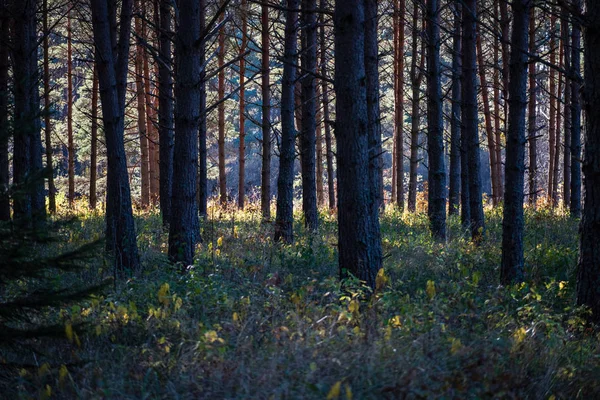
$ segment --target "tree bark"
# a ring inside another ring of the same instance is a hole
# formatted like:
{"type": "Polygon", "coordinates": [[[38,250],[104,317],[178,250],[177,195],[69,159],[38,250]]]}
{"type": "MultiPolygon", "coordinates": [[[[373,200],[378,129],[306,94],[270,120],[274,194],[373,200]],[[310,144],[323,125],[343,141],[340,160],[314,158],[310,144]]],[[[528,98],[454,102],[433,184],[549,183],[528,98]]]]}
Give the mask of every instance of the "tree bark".
{"type": "Polygon", "coordinates": [[[271,109],[270,78],[270,62],[269,11],[268,6],[264,3],[261,10],[262,38],[261,51],[262,85],[262,159],[261,182],[261,208],[263,220],[267,221],[271,219],[271,210],[270,206],[271,200],[271,139],[271,126],[270,115],[271,109]]]}
{"type": "Polygon", "coordinates": [[[172,61],[171,40],[171,26],[172,20],[170,0],[160,0],[159,9],[160,23],[157,33],[159,40],[159,72],[158,76],[159,90],[159,113],[158,117],[159,125],[159,159],[160,181],[160,206],[163,225],[168,225],[171,217],[171,196],[173,173],[173,148],[174,144],[173,123],[173,84],[171,72],[172,61]]]}
{"type": "Polygon", "coordinates": [[[304,47],[301,54],[303,74],[301,82],[302,117],[302,125],[300,141],[301,145],[302,205],[306,227],[313,232],[318,229],[318,216],[316,192],[316,82],[315,78],[316,68],[317,23],[315,10],[316,6],[316,0],[302,0],[302,31],[304,47]]]}
{"type": "Polygon", "coordinates": [[[207,206],[209,193],[208,189],[207,180],[208,169],[207,168],[207,133],[206,110],[206,42],[207,38],[206,25],[206,0],[200,0],[200,27],[202,34],[202,39],[199,44],[200,52],[200,62],[203,67],[200,73],[200,103],[199,107],[200,111],[200,117],[198,133],[199,148],[198,177],[198,213],[203,218],[207,218],[207,206]]]}
{"type": "MultiPolygon", "coordinates": [[[[150,204],[149,150],[148,129],[146,118],[146,91],[149,89],[145,87],[144,76],[144,51],[142,43],[138,39],[136,47],[135,69],[136,87],[137,113],[137,121],[140,144],[140,151],[141,157],[140,161],[141,179],[141,206],[146,209],[150,204]]],[[[144,38],[141,17],[135,17],[135,28],[136,34],[140,37],[144,38]]]]}
{"type": "Polygon", "coordinates": [[[239,101],[239,162],[238,195],[238,208],[242,210],[244,209],[245,197],[245,78],[246,62],[244,54],[247,46],[247,0],[241,0],[240,10],[242,21],[241,43],[239,53],[240,58],[239,63],[239,84],[240,88],[239,101]]]}
{"type": "Polygon", "coordinates": [[[461,159],[460,148],[461,126],[461,41],[461,7],[459,3],[455,3],[453,10],[454,20],[452,63],[452,83],[451,94],[452,98],[451,115],[450,163],[449,172],[449,215],[454,215],[458,214],[459,208],[461,184],[461,159]]]}
{"type": "MultiPolygon", "coordinates": [[[[537,104],[536,63],[532,59],[529,63],[529,87],[528,120],[529,165],[529,192],[528,196],[529,204],[534,207],[536,206],[537,198],[537,134],[537,104]]],[[[529,53],[532,55],[536,54],[536,46],[535,33],[536,29],[535,16],[535,7],[530,7],[529,30],[529,53]]]]}
{"type": "MultiPolygon", "coordinates": [[[[150,201],[152,205],[156,205],[159,199],[160,182],[159,165],[159,145],[157,125],[156,100],[156,93],[151,90],[152,84],[150,77],[150,71],[149,58],[147,52],[143,50],[142,54],[143,58],[143,67],[145,94],[146,127],[149,157],[149,172],[148,176],[149,180],[149,191],[150,201]]],[[[142,21],[142,37],[148,40],[148,32],[145,18],[142,21]]],[[[159,16],[154,12],[157,27],[160,23],[159,16]]],[[[158,6],[156,2],[154,6],[156,10],[158,6]]]]}
{"type": "MultiPolygon", "coordinates": [[[[123,0],[121,7],[120,29],[118,33],[119,39],[116,39],[116,20],[109,18],[109,2],[104,0],[92,0],[91,5],[94,40],[96,51],[96,64],[98,73],[99,89],[102,106],[108,165],[107,175],[106,232],[107,249],[112,253],[116,270],[132,272],[139,267],[139,257],[136,242],[136,235],[132,210],[130,188],[127,169],[124,141],[125,85],[127,74],[132,11],[132,0],[123,0]]],[[[112,13],[117,13],[113,8],[112,13]]]]}
{"type": "MultiPolygon", "coordinates": [[[[564,96],[565,100],[562,105],[563,109],[563,114],[560,113],[561,103],[560,99],[562,82],[559,74],[558,96],[557,103],[557,139],[560,135],[561,118],[564,113],[564,137],[563,178],[563,200],[565,208],[569,208],[571,203],[571,121],[570,114],[571,88],[569,76],[564,75],[564,96]]],[[[571,67],[571,53],[568,48],[569,38],[569,29],[568,20],[562,19],[561,24],[560,58],[564,60],[564,67],[567,72],[571,67]]]]}
{"type": "Polygon", "coordinates": [[[68,201],[69,207],[73,207],[75,194],[75,176],[74,165],[75,153],[73,131],[73,99],[72,54],[72,42],[71,19],[71,10],[69,9],[67,16],[67,97],[66,101],[67,105],[67,132],[68,144],[67,148],[68,152],[68,201]]]}
{"type": "Polygon", "coordinates": [[[279,163],[279,172],[277,186],[276,218],[274,240],[289,243],[293,243],[293,201],[294,195],[293,191],[295,146],[295,136],[296,132],[294,124],[295,110],[295,90],[296,70],[295,57],[297,50],[297,27],[299,0],[288,0],[287,5],[284,42],[283,71],[281,91],[281,129],[282,127],[279,163]]]}
{"type": "Polygon", "coordinates": [[[395,25],[397,32],[395,43],[395,58],[394,62],[395,70],[394,88],[395,104],[395,125],[394,146],[395,150],[394,157],[394,173],[395,179],[392,183],[392,187],[395,188],[395,199],[398,209],[404,211],[404,52],[405,30],[405,24],[404,20],[406,12],[406,7],[405,0],[395,0],[394,5],[396,9],[394,14],[396,21],[395,25]]]}
{"type": "Polygon", "coordinates": [[[98,99],[99,95],[98,90],[98,79],[97,68],[94,62],[93,75],[91,107],[91,134],[90,167],[90,183],[89,204],[91,209],[95,210],[97,206],[97,174],[98,166],[97,162],[98,148],[98,99]]]}
{"type": "Polygon", "coordinates": [[[526,122],[525,113],[527,105],[527,67],[529,58],[526,52],[528,48],[529,34],[528,29],[532,0],[515,0],[512,4],[514,17],[511,44],[512,45],[510,67],[511,80],[509,90],[509,123],[507,135],[507,145],[505,173],[505,194],[503,215],[502,246],[502,255],[500,277],[502,283],[506,284],[523,281],[524,276],[524,256],[523,251],[524,217],[523,207],[524,195],[524,179],[526,122]]]}
{"type": "Polygon", "coordinates": [[[219,22],[221,26],[218,33],[218,49],[217,54],[219,74],[218,75],[218,159],[219,181],[219,201],[221,206],[227,206],[227,199],[226,170],[225,147],[225,71],[224,67],[225,63],[225,35],[224,12],[219,17],[219,22]]]}
{"type": "MultiPolygon", "coordinates": [[[[585,82],[583,86],[583,106],[586,116],[585,121],[584,156],[582,165],[584,190],[584,203],[580,227],[579,256],[577,272],[577,304],[591,307],[593,321],[600,322],[600,173],[600,114],[596,111],[600,110],[600,31],[597,24],[593,23],[585,27],[583,36],[584,46],[584,70],[585,82]]],[[[586,11],[587,21],[600,21],[600,3],[592,0],[586,0],[586,11]]]]}
{"type": "MultiPolygon", "coordinates": [[[[572,44],[571,49],[572,53],[571,62],[571,72],[574,77],[571,82],[571,105],[570,109],[571,129],[571,193],[570,212],[572,217],[579,218],[581,215],[581,118],[581,104],[580,99],[581,85],[579,81],[581,66],[580,62],[581,54],[581,28],[576,18],[573,19],[572,38],[572,44]]],[[[581,10],[581,0],[574,0],[573,5],[577,11],[581,10]]]]}
{"type": "Polygon", "coordinates": [[[432,235],[439,241],[445,241],[446,237],[446,172],[444,158],[444,148],[443,109],[441,87],[440,42],[439,11],[439,4],[437,0],[427,0],[427,92],[428,154],[429,167],[428,180],[429,185],[428,196],[428,213],[432,235]]]}
{"type": "MultiPolygon", "coordinates": [[[[557,136],[555,123],[556,113],[556,72],[554,68],[550,68],[549,81],[549,116],[548,125],[549,147],[549,164],[548,187],[548,196],[551,200],[554,207],[557,203],[557,177],[555,177],[555,171],[557,171],[557,166],[554,164],[556,159],[555,154],[557,148],[556,141],[557,136]]],[[[551,28],[549,33],[550,37],[550,56],[549,60],[552,65],[556,65],[556,44],[555,33],[556,17],[554,13],[551,15],[550,24],[551,28]]]]}
{"type": "MultiPolygon", "coordinates": [[[[48,24],[48,0],[43,0],[43,50],[44,52],[43,65],[44,103],[44,121],[45,143],[45,147],[46,165],[48,177],[48,193],[49,205],[48,209],[51,214],[56,214],[56,190],[54,182],[53,157],[53,151],[51,137],[52,130],[50,109],[51,105],[50,96],[50,83],[49,60],[49,38],[50,30],[48,24]]],[[[3,37],[8,38],[8,22],[4,32],[3,37]]],[[[5,91],[0,89],[4,94],[5,91]]],[[[3,127],[5,122],[4,120],[3,127]]]]}

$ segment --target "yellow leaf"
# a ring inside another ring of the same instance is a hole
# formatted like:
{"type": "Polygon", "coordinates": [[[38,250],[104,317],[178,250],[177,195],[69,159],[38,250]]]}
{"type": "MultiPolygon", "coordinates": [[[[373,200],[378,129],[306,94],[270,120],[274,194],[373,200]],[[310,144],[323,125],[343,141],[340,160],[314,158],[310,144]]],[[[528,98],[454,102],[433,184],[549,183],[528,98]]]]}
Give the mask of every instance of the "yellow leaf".
{"type": "Polygon", "coordinates": [[[79,347],[81,347],[81,342],[76,332],[75,331],[74,336],[75,344],[79,347]]]}
{"type": "Polygon", "coordinates": [[[548,400],[555,400],[556,398],[556,396],[554,395],[550,395],[548,398],[548,400]]]}
{"type": "Polygon", "coordinates": [[[181,298],[177,297],[175,301],[175,309],[176,311],[180,309],[182,307],[182,303],[183,303],[181,298]]]}
{"type": "Polygon", "coordinates": [[[353,313],[358,312],[359,310],[359,302],[356,300],[351,300],[348,306],[348,310],[353,313]]]}
{"type": "Polygon", "coordinates": [[[237,312],[234,312],[232,318],[234,322],[238,322],[239,320],[239,316],[237,312]]]}
{"type": "Polygon", "coordinates": [[[525,328],[524,327],[520,327],[522,328],[517,329],[513,335],[513,339],[514,339],[516,345],[520,344],[526,337],[527,332],[525,328]]]}
{"type": "Polygon", "coordinates": [[[59,382],[62,383],[64,382],[69,373],[67,368],[64,364],[60,366],[59,373],[59,382]]]}
{"type": "Polygon", "coordinates": [[[353,396],[352,391],[350,385],[346,384],[345,389],[346,393],[346,400],[352,400],[353,396]]]}
{"type": "Polygon", "coordinates": [[[341,381],[337,381],[331,388],[326,398],[327,400],[331,400],[338,399],[340,395],[341,387],[341,381]]]}
{"type": "Polygon", "coordinates": [[[559,284],[559,290],[563,290],[566,286],[567,282],[563,281],[560,281],[559,284]]]}
{"type": "Polygon", "coordinates": [[[165,305],[169,305],[170,299],[168,295],[169,293],[170,287],[168,283],[164,283],[160,288],[158,292],[158,298],[159,302],[165,305]]]}
{"type": "Polygon", "coordinates": [[[451,349],[450,351],[452,355],[456,354],[463,346],[460,339],[451,337],[453,338],[450,338],[451,345],[451,349]]]}
{"type": "Polygon", "coordinates": [[[399,315],[395,315],[390,321],[390,325],[396,328],[400,328],[402,324],[401,325],[401,320],[399,315]]]}
{"type": "Polygon", "coordinates": [[[45,388],[45,394],[48,398],[51,397],[52,393],[52,389],[50,385],[47,384],[45,388]]]}
{"type": "Polygon", "coordinates": [[[434,298],[436,294],[436,290],[434,281],[428,280],[426,286],[426,293],[428,297],[430,300],[434,298]]]}
{"type": "Polygon", "coordinates": [[[376,289],[379,290],[381,289],[388,283],[389,279],[386,275],[384,270],[382,267],[378,272],[376,278],[376,289]]]}
{"type": "Polygon", "coordinates": [[[223,238],[221,235],[217,240],[217,247],[221,247],[223,243],[223,238]]]}
{"type": "Polygon", "coordinates": [[[65,333],[68,340],[72,343],[73,341],[73,328],[71,322],[67,322],[65,326],[65,333]]]}

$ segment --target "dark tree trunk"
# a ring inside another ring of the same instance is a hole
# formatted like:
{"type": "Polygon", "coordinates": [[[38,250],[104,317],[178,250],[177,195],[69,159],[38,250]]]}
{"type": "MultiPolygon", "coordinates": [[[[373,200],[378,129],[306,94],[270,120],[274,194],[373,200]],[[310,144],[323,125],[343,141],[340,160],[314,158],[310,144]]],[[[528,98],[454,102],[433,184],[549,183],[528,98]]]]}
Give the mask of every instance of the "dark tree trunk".
{"type": "Polygon", "coordinates": [[[302,174],[302,205],[306,227],[311,231],[316,231],[318,227],[318,216],[316,192],[316,81],[315,77],[316,69],[317,22],[315,10],[316,6],[316,0],[302,0],[302,12],[303,42],[305,46],[302,50],[302,61],[303,77],[301,81],[302,116],[301,143],[301,153],[302,161],[301,166],[302,174]]]}
{"type": "Polygon", "coordinates": [[[394,172],[395,180],[391,183],[395,190],[395,200],[399,210],[404,210],[404,52],[405,30],[405,21],[406,7],[405,0],[393,1],[396,8],[395,11],[397,38],[395,42],[395,86],[394,90],[395,100],[395,129],[394,146],[395,150],[394,157],[394,172]]]}
{"type": "Polygon", "coordinates": [[[460,16],[461,12],[461,7],[459,3],[455,3],[453,11],[454,19],[453,44],[452,61],[452,90],[451,127],[450,152],[449,185],[449,214],[454,215],[458,214],[459,209],[461,182],[461,159],[460,148],[461,126],[461,20],[460,16]]]}
{"type": "MultiPolygon", "coordinates": [[[[151,91],[152,83],[150,76],[149,54],[145,51],[142,52],[143,60],[143,67],[145,94],[146,127],[148,145],[149,161],[148,173],[149,183],[149,193],[151,204],[156,205],[159,199],[159,190],[160,184],[158,144],[157,113],[155,90],[151,91]]],[[[145,18],[142,21],[142,36],[145,40],[149,40],[148,35],[145,18]]],[[[159,26],[160,20],[156,11],[154,14],[156,26],[159,26]]],[[[159,8],[156,2],[154,4],[155,10],[159,8]]]]}
{"type": "Polygon", "coordinates": [[[271,152],[271,128],[270,113],[271,109],[270,80],[270,62],[269,11],[268,6],[264,3],[261,10],[262,38],[261,58],[262,88],[262,159],[261,182],[261,208],[263,220],[267,221],[271,219],[271,152]]]}
{"type": "MultiPolygon", "coordinates": [[[[555,120],[556,120],[556,106],[557,102],[556,95],[556,72],[554,68],[550,68],[549,81],[549,116],[548,125],[549,147],[549,163],[548,186],[548,196],[554,207],[558,202],[557,193],[557,183],[558,177],[556,173],[558,170],[557,163],[559,158],[555,154],[558,147],[556,143],[557,139],[555,120]]],[[[550,21],[550,58],[550,63],[556,66],[556,44],[555,33],[556,17],[553,12],[550,21]]]]}
{"type": "MultiPolygon", "coordinates": [[[[537,109],[536,64],[532,59],[529,64],[529,81],[528,126],[529,160],[529,192],[528,199],[531,206],[535,207],[537,200],[537,119],[536,120],[537,109]]],[[[530,10],[529,29],[529,53],[533,55],[536,53],[536,46],[535,33],[536,29],[535,16],[535,10],[532,6],[530,10]]]]}
{"type": "MultiPolygon", "coordinates": [[[[327,173],[328,193],[328,199],[329,209],[333,210],[336,206],[335,191],[334,164],[333,160],[332,139],[329,106],[329,93],[328,84],[326,79],[321,80],[322,91],[323,113],[323,121],[325,133],[327,173]]],[[[325,15],[321,13],[320,40],[321,55],[320,66],[320,72],[323,77],[327,77],[327,49],[325,29],[325,15]]],[[[325,9],[326,4],[325,0],[320,0],[320,8],[325,9]]]]}
{"type": "Polygon", "coordinates": [[[335,7],[334,20],[336,65],[335,69],[336,109],[336,125],[338,173],[338,204],[339,238],[338,243],[340,276],[343,280],[351,274],[374,289],[376,275],[382,264],[381,247],[376,245],[380,239],[380,232],[374,229],[379,225],[373,223],[370,210],[373,194],[371,187],[369,169],[369,159],[368,114],[365,63],[365,0],[337,0],[335,7]]]}
{"type": "MultiPolygon", "coordinates": [[[[44,121],[45,143],[46,169],[47,167],[48,185],[49,211],[52,214],[56,213],[56,190],[54,182],[53,165],[53,151],[51,139],[51,134],[52,128],[50,110],[51,105],[50,96],[50,83],[49,60],[49,38],[50,30],[48,24],[48,1],[44,0],[43,5],[43,48],[44,54],[43,64],[44,104],[44,121]]],[[[8,30],[2,32],[4,38],[8,38],[8,30]]],[[[5,120],[2,124],[4,127],[5,120]]]]}
{"type": "Polygon", "coordinates": [[[225,68],[225,35],[224,12],[219,17],[220,26],[218,36],[218,46],[217,55],[219,72],[218,73],[218,157],[219,187],[219,201],[221,206],[225,206],[227,202],[226,168],[225,147],[225,68]]]}
{"type": "Polygon", "coordinates": [[[159,125],[159,159],[160,181],[160,206],[163,225],[168,225],[171,217],[171,196],[173,173],[173,148],[174,144],[173,121],[173,82],[171,72],[172,61],[171,40],[171,26],[172,20],[170,0],[160,0],[159,8],[160,24],[157,33],[159,40],[159,72],[158,76],[159,96],[159,113],[158,117],[159,125]]]}
{"type": "MultiPolygon", "coordinates": [[[[580,42],[581,36],[581,29],[578,21],[574,18],[572,33],[572,44],[571,71],[573,76],[578,78],[573,78],[571,84],[571,106],[570,110],[571,128],[571,199],[570,208],[571,216],[578,218],[581,216],[581,118],[581,104],[580,99],[581,85],[578,79],[580,74],[581,66],[580,62],[581,52],[581,46],[580,42]]],[[[576,0],[572,3],[576,10],[581,10],[581,0],[576,0]]]]}
{"type": "Polygon", "coordinates": [[[12,15],[14,19],[13,40],[13,64],[18,67],[13,68],[14,86],[14,131],[13,182],[17,189],[13,203],[14,218],[28,224],[32,222],[37,223],[45,219],[44,184],[41,174],[42,170],[42,160],[41,131],[40,121],[37,54],[36,1],[21,2],[17,1],[13,3],[12,15]]]}
{"type": "Polygon", "coordinates": [[[176,64],[175,96],[176,100],[175,111],[175,139],[173,169],[172,208],[169,235],[169,258],[175,262],[181,262],[185,265],[192,265],[195,245],[200,233],[195,230],[199,227],[196,201],[198,148],[198,125],[200,117],[200,49],[198,45],[201,39],[200,20],[200,0],[180,0],[179,7],[187,12],[179,13],[178,29],[175,42],[176,64]]]}
{"type": "Polygon", "coordinates": [[[241,4],[240,9],[242,21],[241,44],[239,51],[240,60],[239,61],[239,82],[240,87],[239,102],[239,162],[238,195],[238,208],[243,210],[245,201],[245,117],[245,80],[246,62],[244,53],[245,53],[247,45],[247,0],[241,0],[241,4]]]}
{"type": "MultiPolygon", "coordinates": [[[[325,202],[325,198],[323,174],[323,116],[317,102],[317,111],[316,118],[317,122],[316,131],[316,186],[317,204],[319,208],[324,206],[325,202]]],[[[321,98],[319,87],[317,84],[316,89],[316,99],[321,98]]]]}
{"type": "Polygon", "coordinates": [[[68,144],[67,148],[68,152],[68,201],[69,207],[73,207],[75,192],[75,172],[74,167],[75,153],[73,131],[73,100],[72,53],[72,41],[71,18],[71,10],[69,9],[67,16],[67,97],[66,101],[67,109],[67,134],[68,144]]]}
{"type": "Polygon", "coordinates": [[[463,57],[462,61],[463,71],[462,93],[463,103],[463,134],[467,147],[467,154],[470,215],[470,225],[472,238],[476,242],[480,241],[484,232],[484,220],[482,198],[482,189],[480,173],[480,164],[478,122],[477,87],[476,40],[476,0],[466,0],[463,6],[463,57]]]}
{"type": "MultiPolygon", "coordinates": [[[[141,157],[140,161],[141,181],[141,205],[144,209],[150,205],[149,149],[148,134],[146,116],[146,91],[150,89],[145,87],[144,78],[144,51],[142,43],[138,40],[136,47],[135,69],[137,110],[137,121],[140,144],[140,151],[141,157]]],[[[135,17],[135,30],[137,35],[141,38],[143,38],[142,24],[141,17],[135,17]]]]}
{"type": "Polygon", "coordinates": [[[202,39],[199,44],[200,50],[200,63],[203,66],[200,73],[200,103],[199,107],[200,111],[200,117],[198,135],[199,146],[198,175],[198,213],[203,218],[207,218],[207,207],[209,192],[208,193],[207,176],[208,172],[207,167],[207,134],[206,111],[206,72],[205,68],[206,56],[206,47],[207,33],[205,32],[206,18],[206,0],[200,0],[200,27],[202,34],[202,39]]]}
{"type": "MultiPolygon", "coordinates": [[[[499,186],[501,199],[503,199],[503,182],[502,175],[503,171],[502,164],[502,140],[501,117],[503,106],[501,103],[500,94],[501,89],[500,82],[500,68],[496,67],[494,70],[493,78],[494,84],[494,123],[495,141],[496,145],[495,147],[498,170],[498,178],[500,182],[499,186]]],[[[500,41],[497,35],[494,35],[494,66],[500,66],[500,52],[501,48],[500,41]]],[[[494,0],[493,6],[494,8],[494,18],[499,19],[499,0],[494,0]]]]}
{"type": "Polygon", "coordinates": [[[295,147],[295,135],[296,131],[294,126],[295,100],[295,90],[296,70],[295,57],[297,50],[297,25],[299,0],[287,0],[287,6],[285,28],[285,36],[281,93],[281,124],[282,128],[279,163],[279,171],[277,187],[276,219],[274,240],[289,243],[293,242],[293,190],[295,147]]]}
{"type": "Polygon", "coordinates": [[[114,20],[109,19],[109,2],[104,0],[91,0],[94,41],[96,52],[96,64],[98,73],[99,89],[102,107],[108,164],[107,174],[106,233],[107,249],[113,254],[116,270],[131,272],[139,267],[139,260],[133,216],[124,142],[125,85],[127,74],[132,11],[132,0],[122,0],[121,19],[118,42],[114,39],[116,28],[114,20]]]}
{"type": "Polygon", "coordinates": [[[9,174],[9,161],[8,146],[10,133],[8,125],[8,115],[9,93],[8,81],[9,77],[9,49],[8,44],[10,19],[5,0],[0,3],[0,30],[3,40],[0,40],[0,221],[10,221],[9,174]]]}
{"type": "Polygon", "coordinates": [[[438,240],[445,241],[446,237],[446,172],[444,158],[444,137],[441,87],[440,44],[439,5],[437,0],[427,0],[427,90],[428,154],[429,167],[428,180],[429,185],[428,192],[428,213],[432,235],[438,240]]]}
{"type": "Polygon", "coordinates": [[[514,17],[511,43],[512,47],[510,64],[509,111],[505,173],[505,190],[502,238],[502,256],[500,277],[503,284],[522,281],[524,276],[524,256],[523,251],[524,217],[523,209],[526,130],[527,80],[528,56],[526,52],[528,48],[529,34],[528,27],[532,0],[515,0],[512,4],[514,17]]]}
{"type": "MultiPolygon", "coordinates": [[[[582,166],[584,178],[584,204],[580,226],[580,243],[577,280],[577,303],[591,308],[595,322],[600,321],[600,157],[600,115],[598,111],[600,107],[600,31],[596,24],[587,26],[584,30],[584,69],[585,83],[583,87],[583,105],[586,116],[585,123],[584,156],[582,166]]],[[[587,20],[591,22],[600,20],[600,3],[593,0],[586,0],[587,20]]]]}
{"type": "Polygon", "coordinates": [[[90,167],[90,187],[89,200],[91,209],[95,211],[97,204],[97,174],[98,166],[97,162],[98,148],[98,99],[99,95],[98,90],[98,83],[97,68],[94,63],[93,72],[92,94],[91,105],[91,134],[90,167]]]}
{"type": "MultiPolygon", "coordinates": [[[[569,208],[571,203],[571,149],[571,120],[570,115],[571,89],[570,78],[564,75],[564,83],[565,87],[564,92],[563,112],[564,116],[564,143],[563,172],[563,199],[565,208],[569,208]]],[[[561,20],[561,33],[560,50],[561,60],[564,56],[564,69],[568,72],[571,68],[571,55],[569,41],[569,26],[566,11],[564,14],[565,18],[561,20]]],[[[561,104],[560,100],[561,88],[561,82],[559,81],[557,108],[557,137],[561,136],[559,129],[561,125],[560,119],[562,115],[560,111],[561,104]]]]}

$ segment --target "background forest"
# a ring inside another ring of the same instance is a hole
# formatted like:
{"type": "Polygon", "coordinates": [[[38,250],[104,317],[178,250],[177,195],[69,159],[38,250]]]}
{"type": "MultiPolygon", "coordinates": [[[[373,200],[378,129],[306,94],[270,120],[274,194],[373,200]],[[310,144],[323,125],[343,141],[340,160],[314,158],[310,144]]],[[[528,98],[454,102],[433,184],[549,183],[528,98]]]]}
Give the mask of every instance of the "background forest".
{"type": "Polygon", "coordinates": [[[600,100],[600,3],[590,0],[0,0],[0,385],[7,398],[456,398],[600,398],[600,100]]]}

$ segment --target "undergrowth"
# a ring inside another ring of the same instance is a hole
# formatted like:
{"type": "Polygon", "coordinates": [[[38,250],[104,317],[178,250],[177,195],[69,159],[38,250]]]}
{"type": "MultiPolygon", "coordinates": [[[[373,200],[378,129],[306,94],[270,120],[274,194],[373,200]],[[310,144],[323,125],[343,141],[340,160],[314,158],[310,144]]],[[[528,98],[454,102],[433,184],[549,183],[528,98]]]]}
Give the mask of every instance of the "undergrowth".
{"type": "MultiPolygon", "coordinates": [[[[198,245],[196,261],[184,271],[169,265],[165,256],[167,236],[156,211],[137,215],[138,240],[144,268],[128,278],[118,279],[109,292],[81,305],[58,311],[65,327],[85,323],[87,329],[78,333],[79,340],[44,342],[41,353],[28,355],[36,367],[21,369],[4,382],[9,398],[242,398],[272,399],[459,398],[524,398],[547,399],[600,397],[600,334],[584,321],[586,310],[574,306],[575,274],[577,251],[577,222],[568,216],[545,209],[526,211],[526,283],[507,288],[499,285],[502,209],[486,210],[487,234],[479,248],[465,238],[458,219],[449,218],[449,241],[445,244],[436,243],[429,237],[427,216],[387,210],[380,218],[385,259],[375,294],[366,301],[360,281],[351,283],[342,292],[338,281],[335,214],[322,211],[319,235],[307,235],[298,213],[295,224],[296,241],[292,246],[272,243],[272,225],[261,221],[259,210],[251,204],[245,212],[211,208],[207,221],[202,222],[202,243],[198,245]]],[[[81,209],[77,211],[81,220],[77,228],[63,233],[67,242],[79,244],[102,236],[103,216],[81,209]]],[[[84,274],[111,275],[110,264],[99,255],[84,274]]]]}

